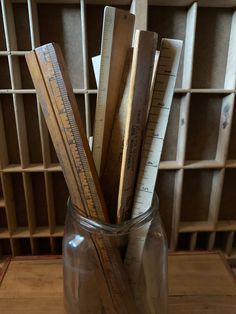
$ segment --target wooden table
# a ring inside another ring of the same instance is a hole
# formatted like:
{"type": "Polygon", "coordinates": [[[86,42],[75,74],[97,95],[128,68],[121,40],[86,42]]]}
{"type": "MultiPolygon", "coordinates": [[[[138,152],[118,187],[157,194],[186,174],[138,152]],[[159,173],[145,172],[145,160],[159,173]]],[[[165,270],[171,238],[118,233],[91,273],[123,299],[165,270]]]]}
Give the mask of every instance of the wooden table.
{"type": "MultiPolygon", "coordinates": [[[[236,285],[235,278],[229,267],[223,257],[217,253],[204,254],[200,253],[189,254],[184,253],[180,254],[170,254],[169,259],[169,314],[236,314],[236,285]]],[[[24,258],[15,258],[11,260],[0,260],[0,314],[64,314],[63,305],[62,270],[61,259],[58,257],[24,258]]]]}

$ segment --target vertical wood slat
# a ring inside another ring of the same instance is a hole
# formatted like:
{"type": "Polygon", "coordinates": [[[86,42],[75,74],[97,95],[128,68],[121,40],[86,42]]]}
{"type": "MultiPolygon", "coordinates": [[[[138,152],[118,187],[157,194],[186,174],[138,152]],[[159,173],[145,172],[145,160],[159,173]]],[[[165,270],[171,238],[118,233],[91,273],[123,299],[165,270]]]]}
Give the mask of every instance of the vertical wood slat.
{"type": "Polygon", "coordinates": [[[141,0],[143,1],[137,0],[132,0],[130,11],[131,13],[135,14],[135,21],[134,30],[138,30],[136,29],[143,30],[147,30],[147,26],[148,8],[148,0],[141,0]]]}
{"type": "Polygon", "coordinates": [[[25,197],[27,214],[30,237],[34,233],[36,228],[35,211],[34,202],[32,185],[31,178],[29,173],[23,173],[23,184],[25,193],[25,197]]]}
{"type": "Polygon", "coordinates": [[[219,212],[221,198],[223,185],[225,173],[225,169],[220,169],[219,171],[215,171],[212,182],[212,187],[210,199],[209,208],[209,213],[208,220],[214,227],[215,229],[218,220],[218,216],[219,212]]]}
{"type": "Polygon", "coordinates": [[[0,147],[3,149],[0,149],[0,169],[2,169],[6,167],[7,164],[8,166],[8,155],[7,148],[6,137],[4,128],[4,124],[2,111],[1,98],[0,100],[0,147]]]}
{"type": "MultiPolygon", "coordinates": [[[[43,115],[39,103],[37,95],[36,94],[37,102],[37,111],[38,113],[39,127],[41,144],[43,160],[43,164],[46,169],[51,163],[50,158],[49,139],[49,135],[43,115]]],[[[31,48],[34,49],[38,46],[40,45],[40,41],[39,26],[38,16],[37,5],[35,0],[27,0],[28,8],[28,13],[30,30],[31,42],[31,48]]]]}
{"type": "Polygon", "coordinates": [[[187,14],[186,27],[186,31],[184,43],[185,47],[184,52],[183,75],[182,86],[187,89],[191,88],[192,79],[193,67],[194,50],[195,40],[196,29],[197,13],[197,2],[194,2],[189,8],[187,14]]]}
{"type": "Polygon", "coordinates": [[[85,109],[86,133],[88,139],[91,135],[91,118],[90,107],[88,91],[89,85],[88,63],[88,56],[87,41],[86,20],[86,10],[84,0],[80,1],[81,21],[82,40],[82,44],[83,64],[84,84],[85,94],[84,93],[85,109]]]}
{"type": "MultiPolygon", "coordinates": [[[[13,99],[15,115],[16,120],[17,134],[19,145],[21,164],[23,168],[29,165],[29,156],[27,138],[24,111],[22,96],[20,95],[13,94],[13,99]]],[[[7,47],[9,52],[12,50],[17,51],[17,45],[15,27],[12,4],[8,1],[1,1],[4,23],[4,30],[7,43],[7,47]]],[[[9,65],[10,77],[11,81],[12,89],[21,89],[20,69],[17,57],[14,57],[9,53],[8,57],[9,65]]]]}
{"type": "Polygon", "coordinates": [[[191,234],[190,239],[190,245],[189,247],[190,251],[194,251],[196,249],[197,239],[197,232],[195,232],[191,234]]]}
{"type": "Polygon", "coordinates": [[[235,233],[236,232],[233,231],[229,232],[229,233],[227,237],[225,251],[228,256],[230,256],[232,252],[233,246],[234,235],[235,233]]]}
{"type": "MultiPolygon", "coordinates": [[[[54,205],[53,191],[52,174],[48,172],[46,172],[44,173],[45,185],[46,193],[47,211],[48,216],[49,228],[50,234],[53,234],[55,231],[55,210],[57,210],[54,205]]],[[[51,243],[52,245],[52,242],[51,243]]]]}
{"type": "Polygon", "coordinates": [[[185,170],[181,169],[176,172],[174,188],[173,210],[172,224],[172,228],[170,244],[170,249],[175,250],[177,246],[178,239],[179,223],[180,221],[181,205],[182,194],[183,180],[184,171],[185,170]]]}
{"type": "Polygon", "coordinates": [[[10,174],[7,174],[1,173],[1,179],[2,183],[3,195],[5,202],[6,214],[8,227],[8,231],[10,235],[11,236],[14,232],[15,231],[17,226],[16,219],[16,215],[14,199],[13,194],[12,184],[11,181],[10,174]]]}

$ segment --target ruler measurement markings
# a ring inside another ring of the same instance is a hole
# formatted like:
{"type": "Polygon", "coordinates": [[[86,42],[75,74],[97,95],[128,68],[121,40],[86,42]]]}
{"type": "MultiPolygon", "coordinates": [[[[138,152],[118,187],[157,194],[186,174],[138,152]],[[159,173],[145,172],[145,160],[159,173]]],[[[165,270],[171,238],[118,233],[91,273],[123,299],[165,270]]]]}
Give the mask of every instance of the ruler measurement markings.
{"type": "MultiPolygon", "coordinates": [[[[57,136],[61,137],[60,149],[56,149],[60,153],[63,147],[65,147],[65,153],[69,151],[73,158],[72,164],[81,167],[81,172],[74,175],[80,175],[81,182],[84,184],[79,186],[80,193],[83,194],[85,193],[89,203],[91,203],[89,209],[94,211],[88,215],[94,217],[101,205],[100,200],[97,205],[97,200],[90,194],[90,183],[95,184],[91,175],[86,176],[86,170],[83,166],[87,161],[84,150],[82,152],[81,159],[79,155],[80,151],[77,146],[76,139],[78,135],[77,129],[74,129],[76,125],[72,117],[74,116],[69,107],[70,99],[66,99],[61,96],[65,93],[60,93],[60,89],[69,88],[63,84],[57,85],[54,83],[61,79],[63,80],[66,78],[58,76],[56,80],[49,80],[48,76],[47,67],[52,70],[49,63],[38,59],[37,67],[41,67],[42,79],[39,83],[34,78],[34,83],[39,90],[41,98],[46,106],[52,107],[50,108],[43,108],[50,132],[52,129],[49,123],[53,121],[57,132],[57,136]],[[52,121],[48,121],[48,109],[53,114],[52,121]],[[48,98],[44,100],[43,95],[48,92],[48,98]],[[64,98],[65,101],[64,108],[62,103],[64,98]],[[58,123],[63,122],[63,127],[58,123]],[[99,207],[93,207],[94,203],[99,207]],[[46,68],[41,66],[46,64],[46,68]],[[42,75],[46,72],[46,77],[42,75]]],[[[100,261],[101,268],[104,269],[104,279],[107,283],[107,287],[110,291],[110,295],[114,308],[111,308],[111,313],[118,313],[118,305],[122,305],[124,313],[135,313],[130,292],[127,285],[127,281],[120,258],[117,251],[113,247],[110,241],[104,243],[103,239],[93,239],[94,246],[100,254],[100,261]]],[[[34,51],[29,58],[36,58],[34,51]]],[[[31,73],[34,77],[35,69],[32,69],[31,73]]],[[[56,135],[55,128],[51,134],[56,135]]],[[[34,64],[29,62],[28,65],[37,66],[34,64]]],[[[87,152],[90,153],[90,151],[87,144],[87,152]]],[[[105,300],[104,303],[108,304],[109,300],[105,300]]],[[[53,62],[60,62],[56,58],[53,62]]],[[[106,289],[106,285],[102,287],[106,289]]],[[[83,139],[81,138],[81,145],[83,139]]],[[[93,185],[91,190],[93,192],[93,185]]],[[[99,197],[96,193],[95,196],[99,197]]],[[[70,94],[70,88],[68,92],[70,94]]],[[[70,180],[68,183],[71,184],[70,180]]],[[[73,99],[73,94],[71,96],[73,99]]]]}
{"type": "MultiPolygon", "coordinates": [[[[156,182],[156,178],[165,136],[169,114],[173,96],[175,83],[178,67],[182,45],[182,41],[164,39],[162,42],[160,56],[151,104],[143,147],[145,151],[141,158],[140,171],[138,175],[133,207],[133,217],[135,217],[151,206],[156,182]],[[140,207],[140,199],[142,200],[145,206],[140,207]],[[156,126],[153,132],[153,122],[156,121],[156,126]],[[165,57],[163,62],[162,56],[165,57]],[[154,168],[157,170],[152,170],[154,168]]],[[[132,237],[129,238],[129,243],[125,259],[125,264],[128,270],[129,278],[134,290],[135,290],[139,279],[139,272],[141,268],[141,261],[145,238],[149,227],[147,227],[143,234],[132,237]]]]}

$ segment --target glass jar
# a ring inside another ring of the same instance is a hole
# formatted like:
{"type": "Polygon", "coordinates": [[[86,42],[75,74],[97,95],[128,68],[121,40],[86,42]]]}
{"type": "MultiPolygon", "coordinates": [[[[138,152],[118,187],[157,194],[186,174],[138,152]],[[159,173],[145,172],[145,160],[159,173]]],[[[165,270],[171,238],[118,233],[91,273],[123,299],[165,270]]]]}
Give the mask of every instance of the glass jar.
{"type": "Polygon", "coordinates": [[[167,244],[158,209],[158,200],[155,195],[152,206],[142,214],[121,224],[109,224],[87,218],[71,205],[69,200],[63,243],[64,298],[65,309],[68,314],[136,314],[163,314],[167,313],[167,244]],[[101,260],[100,251],[105,248],[105,252],[107,246],[111,246],[115,256],[112,262],[114,266],[113,271],[104,269],[101,260]],[[114,280],[110,286],[109,279],[114,280]]]}

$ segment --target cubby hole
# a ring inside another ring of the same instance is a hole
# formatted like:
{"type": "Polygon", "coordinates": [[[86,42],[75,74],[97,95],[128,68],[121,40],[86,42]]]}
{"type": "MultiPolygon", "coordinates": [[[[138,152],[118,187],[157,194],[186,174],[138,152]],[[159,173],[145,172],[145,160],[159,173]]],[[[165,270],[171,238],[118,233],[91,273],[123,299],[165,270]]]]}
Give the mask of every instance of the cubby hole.
{"type": "Polygon", "coordinates": [[[28,225],[27,211],[25,197],[23,182],[22,174],[20,173],[12,173],[10,174],[13,193],[13,197],[15,205],[16,216],[17,226],[20,227],[27,227],[28,225]]]}
{"type": "Polygon", "coordinates": [[[15,27],[17,46],[18,50],[24,51],[31,50],[30,31],[29,19],[27,5],[26,3],[13,3],[13,11],[15,27]]]}
{"type": "Polygon", "coordinates": [[[29,155],[30,163],[42,163],[42,152],[40,136],[39,123],[38,113],[37,106],[37,101],[35,95],[31,94],[25,94],[24,96],[23,94],[24,111],[26,123],[27,136],[28,142],[29,155]]]}
{"type": "Polygon", "coordinates": [[[15,87],[17,89],[34,89],[33,81],[32,80],[26,61],[24,56],[12,56],[13,68],[14,77],[15,87]]]}
{"type": "Polygon", "coordinates": [[[225,170],[225,174],[222,193],[220,207],[218,220],[236,220],[236,202],[235,191],[236,173],[236,169],[232,168],[234,169],[227,169],[225,170]]]}
{"type": "Polygon", "coordinates": [[[13,100],[12,95],[0,95],[0,104],[2,111],[3,121],[6,140],[7,149],[8,159],[9,164],[20,164],[20,159],[18,142],[17,135],[16,123],[14,109],[13,100]]]}
{"type": "Polygon", "coordinates": [[[12,255],[11,246],[10,239],[0,239],[0,255],[12,255]]]}
{"type": "Polygon", "coordinates": [[[39,172],[40,173],[31,173],[31,177],[33,192],[35,210],[36,228],[39,227],[43,227],[48,226],[48,220],[47,205],[46,196],[45,185],[44,174],[39,172]]]}
{"type": "Polygon", "coordinates": [[[224,86],[225,75],[228,53],[231,25],[233,10],[226,8],[209,8],[199,7],[198,12],[196,30],[194,61],[193,73],[192,88],[223,88],[224,86]]]}
{"type": "Polygon", "coordinates": [[[21,256],[30,255],[32,254],[31,247],[30,239],[28,238],[15,238],[13,239],[14,255],[17,256],[21,256]]]}
{"type": "Polygon", "coordinates": [[[76,97],[77,105],[79,110],[80,116],[82,120],[84,129],[86,130],[86,121],[85,106],[85,102],[84,95],[82,94],[76,94],[75,97],[76,97]]]}
{"type": "Polygon", "coordinates": [[[173,99],[172,105],[168,122],[165,139],[164,141],[163,152],[162,150],[161,160],[164,161],[176,160],[177,156],[177,145],[178,141],[179,121],[180,111],[181,101],[182,97],[179,95],[175,95],[173,99]]]}
{"type": "Polygon", "coordinates": [[[93,135],[94,122],[95,120],[96,106],[97,94],[91,94],[89,95],[90,107],[90,113],[91,129],[93,135]]]}
{"type": "Polygon", "coordinates": [[[54,250],[53,254],[60,255],[62,254],[62,237],[55,237],[54,239],[53,237],[54,245],[54,250]]]}
{"type": "Polygon", "coordinates": [[[80,6],[79,4],[38,4],[38,13],[40,37],[41,45],[46,44],[52,42],[58,43],[62,50],[69,73],[73,88],[82,89],[84,88],[83,75],[83,64],[82,41],[80,6]]]}
{"type": "Polygon", "coordinates": [[[221,113],[222,101],[223,97],[221,95],[201,94],[192,94],[191,99],[189,116],[187,141],[185,158],[187,161],[206,160],[214,160],[216,157],[217,146],[218,142],[219,130],[221,113]]]}
{"type": "Polygon", "coordinates": [[[193,234],[189,233],[179,233],[178,237],[178,241],[177,250],[181,250],[185,251],[190,249],[190,247],[191,235],[193,234]]]}
{"type": "Polygon", "coordinates": [[[50,160],[52,164],[57,164],[59,163],[57,155],[50,135],[49,133],[49,148],[50,156],[50,160]]]}
{"type": "Polygon", "coordinates": [[[4,206],[4,199],[2,186],[1,177],[0,178],[0,207],[4,206]]]}
{"type": "Polygon", "coordinates": [[[6,209],[5,208],[0,206],[0,229],[7,229],[8,227],[6,212],[6,209]]]}
{"type": "MultiPolygon", "coordinates": [[[[187,8],[183,7],[163,6],[164,7],[158,6],[149,6],[148,13],[148,30],[153,31],[158,33],[158,49],[160,49],[161,38],[170,38],[183,40],[183,46],[185,42],[186,24],[187,8]]],[[[178,73],[176,84],[177,89],[178,88],[182,87],[183,67],[184,54],[182,51],[178,73]]],[[[184,45],[183,50],[184,52],[184,45]]]]}
{"type": "Polygon", "coordinates": [[[51,249],[50,238],[46,237],[40,237],[38,238],[34,238],[33,240],[34,244],[35,252],[36,255],[40,255],[51,254],[51,249]]]}
{"type": "Polygon", "coordinates": [[[157,181],[157,187],[156,189],[159,200],[159,207],[160,213],[165,229],[167,237],[169,243],[172,230],[172,221],[173,211],[174,193],[175,181],[176,171],[169,170],[163,171],[165,170],[161,170],[158,174],[157,181]]]}
{"type": "Polygon", "coordinates": [[[184,175],[182,197],[181,212],[181,216],[180,220],[184,222],[197,221],[207,221],[208,219],[209,205],[212,187],[212,182],[214,171],[212,170],[185,170],[184,175]]]}
{"type": "Polygon", "coordinates": [[[2,10],[0,10],[0,51],[5,51],[6,49],[6,44],[5,37],[4,28],[3,21],[2,10]]]}
{"type": "Polygon", "coordinates": [[[0,56],[0,67],[1,71],[0,80],[0,89],[11,89],[11,84],[9,68],[8,59],[6,56],[0,56]]]}
{"type": "Polygon", "coordinates": [[[63,226],[65,223],[65,218],[67,207],[67,201],[69,194],[64,178],[62,173],[58,172],[54,172],[56,173],[51,173],[52,177],[53,195],[55,211],[55,217],[56,225],[59,226],[63,226]]]}
{"type": "Polygon", "coordinates": [[[214,249],[216,250],[220,250],[225,251],[227,243],[228,235],[229,237],[229,232],[216,232],[216,235],[214,245],[214,249]]]}
{"type": "Polygon", "coordinates": [[[208,232],[198,232],[197,235],[197,240],[195,249],[198,250],[207,250],[208,248],[209,237],[210,233],[208,232]]]}
{"type": "MultiPolygon", "coordinates": [[[[92,89],[97,89],[92,63],[92,57],[97,56],[95,55],[100,55],[101,51],[101,39],[102,35],[103,17],[105,5],[94,5],[90,4],[92,5],[86,5],[86,20],[87,26],[86,24],[87,34],[88,56],[89,83],[89,88],[92,89]]],[[[126,5],[112,5],[123,10],[127,10],[128,11],[130,10],[130,6],[126,5]]]]}
{"type": "Polygon", "coordinates": [[[230,138],[228,152],[227,159],[230,160],[236,160],[236,147],[235,143],[236,135],[236,101],[234,104],[234,108],[232,120],[232,124],[230,138]]]}

